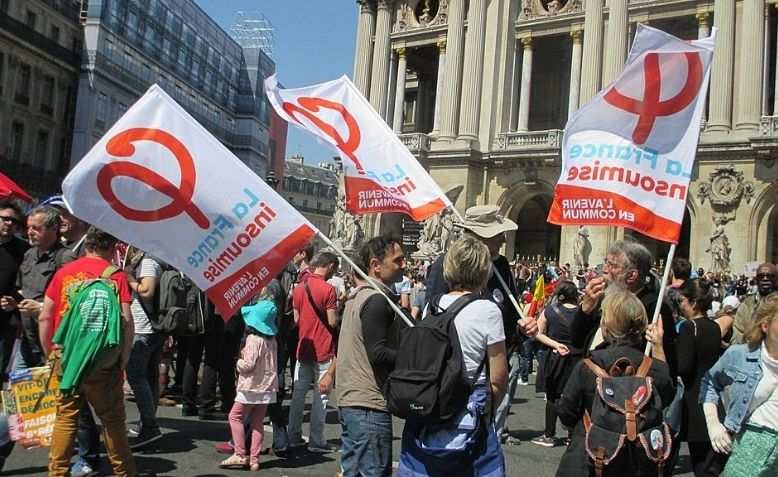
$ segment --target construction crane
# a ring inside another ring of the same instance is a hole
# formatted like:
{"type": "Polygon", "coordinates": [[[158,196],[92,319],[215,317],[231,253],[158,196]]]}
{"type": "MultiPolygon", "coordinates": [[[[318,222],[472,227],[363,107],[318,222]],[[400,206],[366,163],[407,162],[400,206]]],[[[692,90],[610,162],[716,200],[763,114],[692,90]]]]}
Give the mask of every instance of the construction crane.
{"type": "Polygon", "coordinates": [[[271,23],[264,15],[259,12],[250,12],[238,11],[236,21],[230,29],[230,34],[239,44],[243,48],[256,48],[260,49],[271,58],[274,45],[274,28],[271,23]]]}

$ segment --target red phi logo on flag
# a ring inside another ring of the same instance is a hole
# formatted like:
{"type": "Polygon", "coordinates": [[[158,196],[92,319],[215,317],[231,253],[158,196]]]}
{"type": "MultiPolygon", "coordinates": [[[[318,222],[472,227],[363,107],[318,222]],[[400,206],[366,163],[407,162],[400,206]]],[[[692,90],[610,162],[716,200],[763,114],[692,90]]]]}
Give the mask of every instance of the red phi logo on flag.
{"type": "Polygon", "coordinates": [[[192,201],[196,179],[196,169],[191,155],[183,143],[172,135],[162,130],[149,128],[134,128],[120,132],[109,140],[106,145],[106,151],[113,156],[130,157],[136,152],[133,142],[144,140],[154,142],[163,146],[173,154],[179,166],[181,178],[179,187],[156,172],[138,164],[126,161],[117,161],[109,163],[102,167],[97,176],[97,185],[100,193],[112,209],[126,219],[141,222],[151,222],[171,218],[184,213],[190,216],[197,226],[203,229],[209,229],[210,221],[205,215],[192,201]],[[130,207],[120,200],[113,190],[112,181],[118,177],[126,177],[142,182],[171,199],[170,203],[156,210],[141,210],[130,207]]]}
{"type": "Polygon", "coordinates": [[[632,138],[635,144],[642,145],[647,141],[654,127],[657,118],[672,115],[682,111],[693,102],[700,90],[703,80],[703,65],[699,54],[692,52],[684,53],[660,53],[672,57],[672,62],[681,62],[684,57],[687,64],[686,80],[679,92],[670,98],[665,100],[661,99],[663,81],[659,53],[647,53],[644,60],[644,90],[642,99],[633,98],[622,93],[614,86],[604,96],[605,101],[617,108],[638,116],[638,121],[633,131],[632,138]]]}

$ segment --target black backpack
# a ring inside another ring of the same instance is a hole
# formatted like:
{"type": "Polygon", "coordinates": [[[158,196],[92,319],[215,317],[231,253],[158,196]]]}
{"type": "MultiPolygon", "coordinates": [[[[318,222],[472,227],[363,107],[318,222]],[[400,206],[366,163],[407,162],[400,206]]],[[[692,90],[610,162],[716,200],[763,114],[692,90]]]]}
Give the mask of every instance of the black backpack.
{"type": "MultiPolygon", "coordinates": [[[[474,383],[468,379],[454,320],[458,313],[466,306],[480,297],[474,294],[465,294],[456,299],[446,310],[439,308],[440,295],[431,300],[426,317],[415,326],[404,331],[397,354],[394,370],[389,374],[383,389],[388,409],[395,416],[423,424],[438,424],[455,418],[465,408],[474,383]]],[[[480,374],[485,362],[485,357],[475,376],[480,374]]]]}
{"type": "Polygon", "coordinates": [[[636,371],[628,358],[619,358],[607,372],[589,359],[583,359],[584,364],[594,373],[597,382],[591,415],[586,411],[583,420],[586,433],[585,448],[596,477],[602,477],[607,470],[609,475],[663,476],[664,466],[669,457],[672,446],[671,428],[664,422],[661,398],[653,387],[653,379],[647,376],[653,359],[645,356],[636,371]]]}

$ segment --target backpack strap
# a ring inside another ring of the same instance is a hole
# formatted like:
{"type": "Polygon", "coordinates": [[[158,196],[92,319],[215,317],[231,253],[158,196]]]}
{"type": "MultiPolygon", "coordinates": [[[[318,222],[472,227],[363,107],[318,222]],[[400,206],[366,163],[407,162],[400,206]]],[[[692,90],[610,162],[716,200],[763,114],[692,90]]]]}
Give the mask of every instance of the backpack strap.
{"type": "Polygon", "coordinates": [[[119,271],[118,267],[117,267],[113,265],[108,265],[101,274],[100,278],[103,279],[110,279],[111,276],[118,271],[119,271]]]}
{"type": "Polygon", "coordinates": [[[640,366],[637,371],[636,376],[641,378],[645,378],[647,376],[653,361],[652,357],[644,356],[640,366]]]}
{"type": "Polygon", "coordinates": [[[602,368],[597,365],[589,358],[584,358],[583,362],[594,374],[596,376],[602,378],[606,378],[610,377],[608,373],[602,368]]]}

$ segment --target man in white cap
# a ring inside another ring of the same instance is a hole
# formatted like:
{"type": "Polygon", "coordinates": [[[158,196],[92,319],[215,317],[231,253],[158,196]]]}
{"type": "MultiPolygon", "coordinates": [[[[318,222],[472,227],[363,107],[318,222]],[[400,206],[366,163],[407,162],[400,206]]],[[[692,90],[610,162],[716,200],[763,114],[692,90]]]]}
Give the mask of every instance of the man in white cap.
{"type": "MultiPolygon", "coordinates": [[[[534,336],[537,331],[537,325],[533,317],[522,318],[514,302],[517,290],[509,262],[499,251],[505,242],[505,233],[519,229],[516,223],[502,216],[497,206],[491,205],[470,207],[466,210],[464,223],[456,224],[464,229],[464,233],[472,235],[486,244],[491,254],[493,263],[492,273],[484,291],[485,297],[496,303],[502,311],[507,353],[510,368],[507,393],[496,409],[495,422],[497,432],[503,443],[509,438],[506,423],[519,376],[520,344],[523,340],[521,335],[534,336]]],[[[427,280],[427,293],[426,297],[428,304],[432,297],[450,292],[449,287],[443,278],[443,256],[439,256],[431,266],[427,280]]]]}

